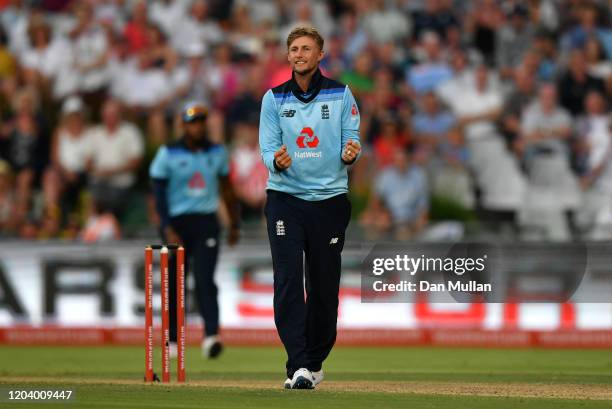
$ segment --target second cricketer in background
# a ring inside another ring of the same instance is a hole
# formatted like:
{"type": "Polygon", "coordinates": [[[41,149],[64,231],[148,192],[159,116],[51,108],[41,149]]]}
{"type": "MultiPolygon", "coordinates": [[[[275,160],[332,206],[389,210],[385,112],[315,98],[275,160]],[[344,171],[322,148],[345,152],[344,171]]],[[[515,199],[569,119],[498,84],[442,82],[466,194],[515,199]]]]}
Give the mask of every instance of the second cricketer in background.
{"type": "Polygon", "coordinates": [[[268,91],[263,97],[261,114],[259,139],[262,158],[269,171],[265,212],[272,255],[274,275],[274,314],[276,327],[287,353],[285,389],[311,389],[323,379],[322,365],[335,343],[341,266],[341,255],[352,208],[347,197],[348,185],[347,169],[357,158],[360,152],[359,136],[360,116],[354,97],[348,87],[321,74],[319,64],[323,56],[323,39],[315,28],[298,27],[290,33],[287,40],[288,60],[293,70],[292,79],[268,91]],[[306,281],[306,301],[304,297],[304,273],[306,281]]]}
{"type": "MultiPolygon", "coordinates": [[[[150,173],[153,183],[157,209],[161,222],[162,238],[165,243],[182,243],[185,249],[185,272],[191,264],[195,280],[195,292],[200,313],[204,320],[205,336],[202,346],[204,357],[215,358],[222,352],[222,346],[219,336],[219,319],[218,290],[214,280],[214,274],[218,257],[220,228],[217,216],[220,195],[230,211],[231,223],[228,239],[230,246],[238,241],[238,211],[229,179],[229,160],[225,146],[212,143],[208,140],[206,129],[207,109],[199,103],[187,104],[182,113],[184,133],[182,140],[162,146],[158,151],[150,167],[150,173]]],[[[169,292],[170,298],[170,327],[171,355],[175,355],[177,334],[176,321],[176,273],[175,262],[170,262],[169,292]]]]}

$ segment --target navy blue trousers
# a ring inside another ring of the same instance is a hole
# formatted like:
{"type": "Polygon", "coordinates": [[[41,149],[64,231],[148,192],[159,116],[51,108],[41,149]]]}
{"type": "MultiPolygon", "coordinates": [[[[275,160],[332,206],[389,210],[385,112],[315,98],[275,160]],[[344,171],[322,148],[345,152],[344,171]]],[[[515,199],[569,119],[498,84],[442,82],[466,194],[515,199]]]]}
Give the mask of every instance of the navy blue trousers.
{"type": "Polygon", "coordinates": [[[341,253],[344,245],[345,233],[351,215],[351,205],[345,193],[322,201],[306,201],[278,191],[268,190],[265,211],[273,263],[274,279],[274,316],[277,329],[288,356],[286,365],[287,376],[291,378],[296,370],[303,367],[317,372],[335,344],[339,300],[338,299],[341,269],[341,253]]]}
{"type": "MultiPolygon", "coordinates": [[[[216,214],[187,214],[171,218],[171,226],[182,240],[185,251],[185,270],[187,275],[191,268],[195,281],[195,294],[200,314],[204,321],[205,335],[209,336],[219,334],[219,320],[218,289],[214,281],[214,275],[218,258],[220,227],[216,214]]],[[[176,320],[177,316],[176,307],[176,259],[173,251],[169,268],[170,335],[170,340],[175,342],[177,338],[176,320]]]]}

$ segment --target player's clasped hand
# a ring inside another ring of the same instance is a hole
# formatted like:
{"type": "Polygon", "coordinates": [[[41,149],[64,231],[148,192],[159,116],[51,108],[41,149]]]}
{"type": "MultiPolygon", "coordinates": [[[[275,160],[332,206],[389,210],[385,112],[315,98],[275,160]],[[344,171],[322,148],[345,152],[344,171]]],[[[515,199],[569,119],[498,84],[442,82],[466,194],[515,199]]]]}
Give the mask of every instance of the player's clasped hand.
{"type": "Polygon", "coordinates": [[[342,157],[343,161],[347,163],[352,163],[359,154],[361,150],[361,147],[359,143],[350,139],[349,139],[347,143],[343,152],[342,157]]]}
{"type": "Polygon", "coordinates": [[[291,158],[288,152],[287,153],[287,149],[286,145],[282,145],[281,148],[274,153],[274,160],[278,168],[282,169],[286,169],[289,168],[292,162],[291,158]]]}

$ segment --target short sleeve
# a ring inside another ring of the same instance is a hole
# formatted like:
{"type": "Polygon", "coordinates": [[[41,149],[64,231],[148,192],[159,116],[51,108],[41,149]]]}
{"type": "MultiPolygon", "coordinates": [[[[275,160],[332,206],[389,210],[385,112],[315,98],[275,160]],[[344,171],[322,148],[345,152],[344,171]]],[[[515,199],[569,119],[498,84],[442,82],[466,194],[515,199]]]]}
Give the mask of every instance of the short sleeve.
{"type": "Polygon", "coordinates": [[[229,154],[225,146],[221,146],[219,152],[220,160],[218,174],[219,176],[224,177],[229,175],[229,154]]]}
{"type": "Polygon", "coordinates": [[[129,136],[128,141],[127,147],[129,155],[132,159],[137,159],[141,158],[144,154],[144,144],[142,136],[138,128],[130,124],[131,125],[127,125],[127,131],[129,136]]]}
{"type": "Polygon", "coordinates": [[[168,158],[168,150],[166,146],[161,146],[157,152],[150,166],[149,171],[150,177],[153,179],[169,179],[168,158]]]}

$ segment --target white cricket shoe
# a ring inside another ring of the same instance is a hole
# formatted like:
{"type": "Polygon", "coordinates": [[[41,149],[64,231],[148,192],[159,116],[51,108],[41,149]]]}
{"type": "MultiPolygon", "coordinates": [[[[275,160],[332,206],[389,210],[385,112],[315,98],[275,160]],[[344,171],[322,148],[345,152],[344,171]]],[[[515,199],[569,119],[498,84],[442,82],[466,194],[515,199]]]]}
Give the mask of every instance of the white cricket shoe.
{"type": "Polygon", "coordinates": [[[177,343],[175,342],[169,342],[169,357],[170,359],[174,359],[178,357],[178,350],[177,343]]]}
{"type": "Polygon", "coordinates": [[[294,372],[293,379],[285,381],[285,389],[314,389],[315,386],[312,374],[307,368],[301,368],[294,372]],[[289,383],[286,382],[289,381],[289,383]]]}
{"type": "Polygon", "coordinates": [[[314,371],[311,372],[315,386],[322,382],[324,378],[324,374],[322,369],[316,372],[314,371]]]}
{"type": "Polygon", "coordinates": [[[216,335],[214,336],[206,337],[201,344],[202,354],[205,357],[211,359],[217,358],[221,353],[223,349],[223,346],[218,336],[216,335]]]}
{"type": "MultiPolygon", "coordinates": [[[[314,385],[315,386],[322,382],[324,378],[324,374],[322,369],[318,371],[311,371],[312,376],[314,385]]],[[[284,383],[284,388],[287,389],[291,389],[291,381],[293,381],[289,378],[287,378],[284,383]]]]}

